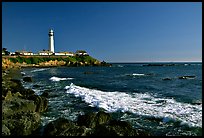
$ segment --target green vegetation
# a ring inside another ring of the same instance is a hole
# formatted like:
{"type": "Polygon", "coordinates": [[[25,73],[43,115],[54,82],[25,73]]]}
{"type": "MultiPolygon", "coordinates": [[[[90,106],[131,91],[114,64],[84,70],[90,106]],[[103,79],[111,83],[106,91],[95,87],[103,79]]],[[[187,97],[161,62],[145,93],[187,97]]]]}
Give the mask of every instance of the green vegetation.
{"type": "Polygon", "coordinates": [[[19,56],[17,57],[10,57],[9,60],[14,63],[18,63],[16,62],[22,63],[24,62],[28,64],[38,64],[42,62],[47,62],[51,60],[53,61],[57,60],[58,61],[65,61],[66,63],[70,62],[71,63],[75,63],[79,62],[91,64],[90,63],[92,64],[97,61],[99,62],[98,60],[90,56],[77,56],[69,57],[69,56],[65,58],[61,57],[35,57],[36,56],[28,57],[19,56]]]}

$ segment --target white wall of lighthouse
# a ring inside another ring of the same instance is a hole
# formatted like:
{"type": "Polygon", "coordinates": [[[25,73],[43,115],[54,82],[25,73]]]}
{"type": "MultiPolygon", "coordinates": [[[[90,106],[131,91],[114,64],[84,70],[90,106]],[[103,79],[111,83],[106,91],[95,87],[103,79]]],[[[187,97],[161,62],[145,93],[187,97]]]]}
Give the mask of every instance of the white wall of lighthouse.
{"type": "Polygon", "coordinates": [[[51,28],[48,35],[49,37],[49,51],[53,52],[54,54],[54,33],[52,29],[51,28]]]}

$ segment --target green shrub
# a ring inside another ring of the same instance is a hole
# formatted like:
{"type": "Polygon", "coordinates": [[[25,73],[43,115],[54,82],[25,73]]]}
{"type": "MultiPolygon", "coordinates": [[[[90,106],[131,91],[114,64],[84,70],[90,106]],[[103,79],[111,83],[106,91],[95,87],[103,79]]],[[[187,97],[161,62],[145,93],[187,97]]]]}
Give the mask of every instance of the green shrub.
{"type": "Polygon", "coordinates": [[[10,61],[14,63],[17,63],[19,61],[15,58],[9,58],[10,61]]]}

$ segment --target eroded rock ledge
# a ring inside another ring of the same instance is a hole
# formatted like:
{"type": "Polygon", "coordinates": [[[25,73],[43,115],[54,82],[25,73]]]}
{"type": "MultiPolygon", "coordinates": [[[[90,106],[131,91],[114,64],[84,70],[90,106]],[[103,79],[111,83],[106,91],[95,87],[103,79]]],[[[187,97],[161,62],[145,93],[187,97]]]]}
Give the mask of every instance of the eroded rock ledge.
{"type": "Polygon", "coordinates": [[[138,130],[132,127],[128,122],[116,120],[112,118],[110,114],[103,111],[99,111],[98,113],[88,113],[84,115],[78,116],[78,118],[76,122],[72,122],[64,118],[58,118],[57,120],[53,121],[46,125],[44,129],[43,136],[150,136],[150,133],[146,131],[142,130],[138,130]]]}
{"type": "Polygon", "coordinates": [[[14,136],[31,135],[40,125],[40,113],[46,111],[48,106],[48,101],[45,97],[41,96],[35,95],[34,91],[30,89],[25,89],[22,85],[19,79],[13,79],[8,75],[9,71],[7,70],[8,71],[3,70],[2,73],[2,135],[5,136],[14,136]]]}

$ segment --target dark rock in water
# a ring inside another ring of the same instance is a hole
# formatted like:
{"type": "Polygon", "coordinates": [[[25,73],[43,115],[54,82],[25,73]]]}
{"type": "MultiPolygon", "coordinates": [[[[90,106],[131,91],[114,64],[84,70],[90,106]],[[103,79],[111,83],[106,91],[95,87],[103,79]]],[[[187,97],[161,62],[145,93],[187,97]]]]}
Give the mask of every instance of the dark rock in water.
{"type": "Polygon", "coordinates": [[[44,135],[48,135],[46,136],[52,135],[56,135],[60,133],[66,129],[67,128],[74,125],[73,124],[73,123],[68,120],[63,118],[60,118],[56,120],[51,122],[45,126],[44,131],[44,135]]]}
{"type": "Polygon", "coordinates": [[[36,84],[32,86],[35,88],[38,88],[42,86],[36,84]]]}
{"type": "Polygon", "coordinates": [[[19,92],[26,97],[26,98],[30,96],[35,94],[35,92],[31,89],[25,89],[19,92]]]}
{"type": "Polygon", "coordinates": [[[50,94],[46,91],[42,93],[41,96],[42,97],[46,97],[47,99],[49,95],[50,94]]]}
{"type": "Polygon", "coordinates": [[[164,78],[161,80],[173,80],[170,78],[164,78]]]}
{"type": "Polygon", "coordinates": [[[193,79],[197,76],[179,76],[181,77],[177,77],[180,79],[193,79]]]}
{"type": "Polygon", "coordinates": [[[85,126],[89,128],[93,128],[97,126],[98,125],[107,123],[111,118],[110,114],[106,113],[102,111],[100,111],[96,114],[97,113],[90,113],[83,115],[79,116],[77,121],[78,125],[83,126],[85,126]]]}
{"type": "Polygon", "coordinates": [[[23,81],[28,82],[33,82],[32,77],[25,77],[24,76],[23,81]]]}
{"type": "Polygon", "coordinates": [[[74,126],[68,129],[67,129],[63,132],[58,135],[60,136],[86,136],[88,132],[84,126],[78,126],[74,125],[74,126]]]}
{"type": "Polygon", "coordinates": [[[12,92],[15,92],[13,93],[23,91],[25,90],[21,83],[21,81],[16,79],[11,79],[11,84],[8,84],[10,85],[6,87],[10,87],[12,92]]]}
{"type": "Polygon", "coordinates": [[[23,72],[20,73],[22,74],[20,75],[25,76],[25,73],[23,72]]]}
{"type": "Polygon", "coordinates": [[[101,125],[95,128],[95,130],[93,134],[91,135],[96,136],[149,136],[151,135],[147,132],[135,129],[130,125],[130,123],[124,121],[112,120],[107,124],[101,125]]]}
{"type": "Polygon", "coordinates": [[[60,118],[56,120],[51,122],[47,125],[45,126],[43,134],[45,136],[150,136],[150,134],[146,131],[138,130],[132,127],[130,123],[124,121],[112,120],[110,114],[106,113],[102,111],[97,112],[99,113],[90,113],[83,115],[79,116],[77,122],[75,123],[63,118],[60,118]]]}
{"type": "Polygon", "coordinates": [[[81,126],[85,126],[89,128],[91,128],[95,127],[96,124],[94,123],[96,123],[94,119],[96,115],[96,113],[88,113],[84,115],[79,115],[77,120],[77,124],[81,126]]]}
{"type": "Polygon", "coordinates": [[[28,97],[29,100],[33,100],[36,106],[36,112],[43,112],[47,110],[48,104],[48,100],[44,97],[43,97],[36,95],[30,95],[32,96],[28,97]]]}
{"type": "Polygon", "coordinates": [[[99,111],[96,115],[95,119],[96,125],[97,127],[99,125],[108,123],[111,119],[111,115],[103,111],[99,111]]]}
{"type": "Polygon", "coordinates": [[[191,104],[196,105],[201,105],[202,104],[202,100],[193,100],[191,104]]]}

